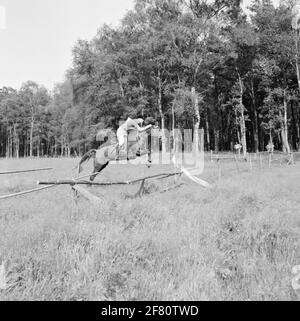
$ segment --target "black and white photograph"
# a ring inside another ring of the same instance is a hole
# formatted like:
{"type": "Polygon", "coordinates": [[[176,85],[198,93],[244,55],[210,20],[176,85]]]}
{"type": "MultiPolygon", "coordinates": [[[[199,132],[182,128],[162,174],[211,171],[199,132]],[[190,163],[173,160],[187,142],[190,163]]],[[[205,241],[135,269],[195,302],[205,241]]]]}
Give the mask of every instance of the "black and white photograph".
{"type": "Polygon", "coordinates": [[[0,0],[0,301],[52,301],[98,302],[97,316],[126,318],[176,316],[201,317],[200,301],[300,301],[300,0],[0,0]],[[151,302],[142,308],[134,306],[134,302],[151,302]]]}

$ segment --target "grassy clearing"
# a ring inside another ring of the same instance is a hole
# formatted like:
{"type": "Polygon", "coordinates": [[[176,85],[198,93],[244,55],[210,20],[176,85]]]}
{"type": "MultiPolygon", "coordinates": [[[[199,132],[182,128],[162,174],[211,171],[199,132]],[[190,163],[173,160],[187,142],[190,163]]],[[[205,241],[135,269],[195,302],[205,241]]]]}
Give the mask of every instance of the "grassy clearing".
{"type": "MultiPolygon", "coordinates": [[[[75,205],[70,187],[63,186],[10,200],[0,201],[0,260],[5,264],[9,289],[0,291],[0,300],[299,300],[300,296],[291,286],[293,266],[300,264],[300,206],[299,202],[300,166],[290,167],[276,167],[262,171],[255,168],[249,173],[246,164],[241,165],[241,172],[238,176],[234,163],[228,162],[223,165],[222,179],[217,182],[218,172],[216,164],[207,162],[203,178],[214,183],[211,190],[205,190],[187,181],[184,187],[164,194],[149,195],[141,199],[124,199],[124,193],[134,193],[138,187],[89,188],[106,199],[102,209],[95,208],[82,198],[75,205]]],[[[0,195],[16,192],[35,187],[35,182],[40,179],[70,178],[77,160],[55,159],[36,160],[0,160],[0,169],[11,169],[53,166],[55,171],[5,176],[0,177],[0,195]]],[[[110,165],[103,174],[102,179],[125,179],[168,170],[168,166],[153,167],[150,171],[143,166],[118,166],[110,165]]]]}

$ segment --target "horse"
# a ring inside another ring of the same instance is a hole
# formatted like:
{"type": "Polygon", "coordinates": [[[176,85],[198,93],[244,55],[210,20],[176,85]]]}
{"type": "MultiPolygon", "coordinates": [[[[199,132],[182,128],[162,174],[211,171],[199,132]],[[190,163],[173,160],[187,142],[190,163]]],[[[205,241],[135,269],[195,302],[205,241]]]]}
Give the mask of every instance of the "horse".
{"type": "MultiPolygon", "coordinates": [[[[129,160],[136,159],[136,157],[141,157],[148,154],[148,162],[147,166],[150,167],[151,163],[151,128],[146,131],[141,133],[140,133],[135,129],[129,131],[128,138],[127,149],[127,153],[124,155],[120,154],[120,160],[129,160]],[[141,148],[146,145],[147,146],[146,150],[141,148]]],[[[111,161],[116,160],[117,154],[117,144],[105,144],[99,148],[101,149],[92,149],[85,154],[81,159],[78,165],[78,173],[82,172],[82,164],[86,162],[91,158],[95,159],[94,160],[94,166],[93,173],[90,177],[91,183],[99,173],[106,168],[111,161]]],[[[144,123],[153,124],[154,122],[150,120],[144,123]]]]}

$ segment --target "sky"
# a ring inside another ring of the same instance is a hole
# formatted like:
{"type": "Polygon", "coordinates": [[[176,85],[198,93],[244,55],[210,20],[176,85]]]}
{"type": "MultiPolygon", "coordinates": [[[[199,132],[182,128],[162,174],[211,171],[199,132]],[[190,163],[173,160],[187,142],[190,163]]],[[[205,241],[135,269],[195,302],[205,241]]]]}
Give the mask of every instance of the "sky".
{"type": "Polygon", "coordinates": [[[17,89],[27,80],[32,80],[44,85],[50,90],[55,83],[63,81],[66,70],[71,67],[72,55],[72,48],[78,39],[92,39],[101,25],[105,23],[116,25],[129,9],[133,8],[134,0],[0,0],[0,88],[4,86],[10,86],[17,89]],[[5,9],[5,27],[2,18],[5,9]]]}
{"type": "MultiPolygon", "coordinates": [[[[128,10],[133,9],[134,0],[0,0],[0,87],[9,86],[19,89],[23,82],[31,80],[46,86],[50,91],[55,84],[63,81],[65,73],[71,66],[72,58],[72,48],[78,39],[92,39],[101,25],[105,23],[116,26],[124,16],[128,10]]],[[[252,0],[244,0],[244,7],[249,4],[252,0]]],[[[276,4],[280,0],[273,0],[276,4]]]]}

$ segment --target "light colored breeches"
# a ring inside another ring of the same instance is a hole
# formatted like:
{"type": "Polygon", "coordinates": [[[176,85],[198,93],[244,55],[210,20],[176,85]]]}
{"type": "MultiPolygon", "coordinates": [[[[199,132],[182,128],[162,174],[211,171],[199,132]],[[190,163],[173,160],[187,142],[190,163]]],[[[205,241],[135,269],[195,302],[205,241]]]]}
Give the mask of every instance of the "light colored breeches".
{"type": "Polygon", "coordinates": [[[127,145],[127,139],[128,135],[126,130],[122,128],[119,128],[117,131],[117,136],[119,147],[122,148],[126,149],[127,145]]]}

